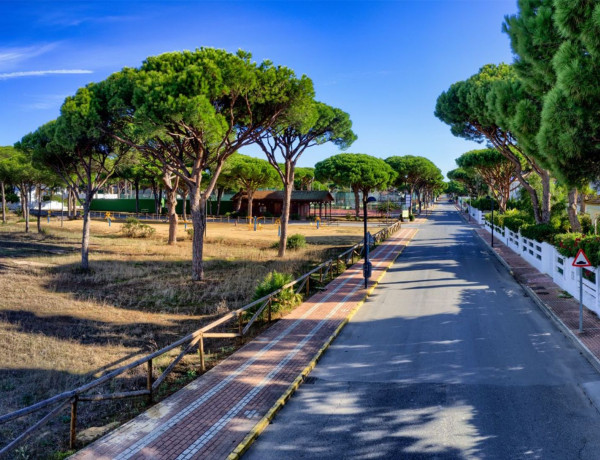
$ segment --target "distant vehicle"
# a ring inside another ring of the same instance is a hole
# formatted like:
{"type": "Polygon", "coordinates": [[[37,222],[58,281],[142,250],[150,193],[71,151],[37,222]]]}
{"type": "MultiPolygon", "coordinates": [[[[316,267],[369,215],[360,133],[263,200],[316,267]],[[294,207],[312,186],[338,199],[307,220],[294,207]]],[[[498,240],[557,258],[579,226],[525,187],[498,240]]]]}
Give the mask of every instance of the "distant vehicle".
{"type": "Polygon", "coordinates": [[[453,202],[455,201],[451,198],[447,201],[449,202],[453,202]]]}

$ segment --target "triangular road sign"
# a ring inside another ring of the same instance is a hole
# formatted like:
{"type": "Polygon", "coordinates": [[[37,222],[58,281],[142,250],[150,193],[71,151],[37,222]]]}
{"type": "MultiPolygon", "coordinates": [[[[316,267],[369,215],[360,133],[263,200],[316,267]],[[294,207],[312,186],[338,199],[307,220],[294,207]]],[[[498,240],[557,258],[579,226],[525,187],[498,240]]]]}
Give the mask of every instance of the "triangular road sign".
{"type": "Polygon", "coordinates": [[[583,250],[584,249],[579,249],[573,262],[572,265],[578,267],[591,267],[592,265],[589,261],[583,250]]]}

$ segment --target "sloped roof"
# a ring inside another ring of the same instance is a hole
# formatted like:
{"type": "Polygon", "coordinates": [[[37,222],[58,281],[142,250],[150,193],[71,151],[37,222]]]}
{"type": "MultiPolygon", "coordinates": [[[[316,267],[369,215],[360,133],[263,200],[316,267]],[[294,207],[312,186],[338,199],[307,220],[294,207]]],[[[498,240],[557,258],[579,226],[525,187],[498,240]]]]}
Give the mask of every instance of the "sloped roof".
{"type": "MultiPolygon", "coordinates": [[[[334,200],[333,196],[327,191],[292,191],[291,201],[310,202],[333,202],[334,200]]],[[[255,191],[253,198],[254,201],[283,201],[284,195],[284,191],[270,191],[255,191]]],[[[239,199],[240,195],[242,199],[247,199],[246,192],[239,192],[231,198],[232,200],[239,199]]]]}

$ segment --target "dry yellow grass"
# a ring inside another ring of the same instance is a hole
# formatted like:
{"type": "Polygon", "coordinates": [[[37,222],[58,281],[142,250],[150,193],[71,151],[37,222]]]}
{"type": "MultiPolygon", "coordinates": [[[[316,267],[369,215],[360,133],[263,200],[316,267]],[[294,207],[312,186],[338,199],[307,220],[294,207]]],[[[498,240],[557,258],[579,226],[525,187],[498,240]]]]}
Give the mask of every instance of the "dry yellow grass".
{"type": "MultiPolygon", "coordinates": [[[[310,244],[307,249],[289,252],[285,259],[278,259],[272,246],[277,240],[277,226],[267,224],[258,232],[250,231],[247,225],[209,223],[205,249],[206,279],[200,283],[190,282],[191,242],[181,223],[179,227],[180,242],[175,247],[166,245],[167,224],[152,224],[156,229],[155,235],[148,239],[124,238],[120,232],[122,224],[114,221],[111,227],[104,221],[92,221],[91,258],[92,273],[83,274],[78,271],[81,221],[47,223],[44,219],[42,224],[46,234],[37,235],[34,224],[31,234],[24,234],[22,222],[0,225],[0,352],[3,358],[0,367],[0,414],[7,413],[76,386],[143,353],[159,348],[201,326],[216,315],[249,302],[256,285],[272,269],[297,275],[360,239],[361,227],[335,227],[293,226],[290,233],[303,233],[310,244]]],[[[115,420],[113,413],[133,413],[141,408],[140,402],[128,401],[110,405],[88,403],[80,416],[80,427],[105,424],[115,420]]],[[[23,457],[37,458],[51,451],[48,447],[64,448],[68,435],[68,420],[59,417],[44,433],[40,442],[20,451],[23,457]]],[[[194,376],[194,362],[188,359],[171,380],[180,386],[194,376]]],[[[134,381],[143,385],[143,369],[138,369],[112,385],[112,389],[130,386],[134,381]]],[[[0,445],[4,444],[30,421],[0,427],[0,445]]],[[[223,344],[208,343],[206,348],[214,350],[223,344]]]]}

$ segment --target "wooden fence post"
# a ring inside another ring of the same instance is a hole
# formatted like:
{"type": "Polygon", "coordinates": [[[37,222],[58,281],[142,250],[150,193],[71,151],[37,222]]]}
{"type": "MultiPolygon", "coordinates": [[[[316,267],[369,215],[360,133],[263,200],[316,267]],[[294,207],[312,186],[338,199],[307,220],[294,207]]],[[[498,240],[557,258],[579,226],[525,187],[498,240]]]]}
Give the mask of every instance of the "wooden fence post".
{"type": "Polygon", "coordinates": [[[268,323],[271,323],[272,319],[272,299],[270,296],[268,303],[268,323]]]}
{"type": "Polygon", "coordinates": [[[149,392],[147,399],[148,404],[152,404],[153,400],[153,393],[152,386],[153,380],[152,376],[153,370],[153,363],[151,358],[147,363],[147,379],[146,386],[147,384],[147,389],[149,392]]]}
{"type": "Polygon", "coordinates": [[[205,363],[204,348],[204,344],[203,333],[200,334],[198,353],[199,353],[201,371],[203,372],[206,370],[205,363]]]}
{"type": "Polygon", "coordinates": [[[71,409],[70,432],[70,436],[69,447],[71,450],[75,448],[76,440],[76,431],[77,415],[77,411],[78,395],[76,395],[71,402],[71,409]]]}

